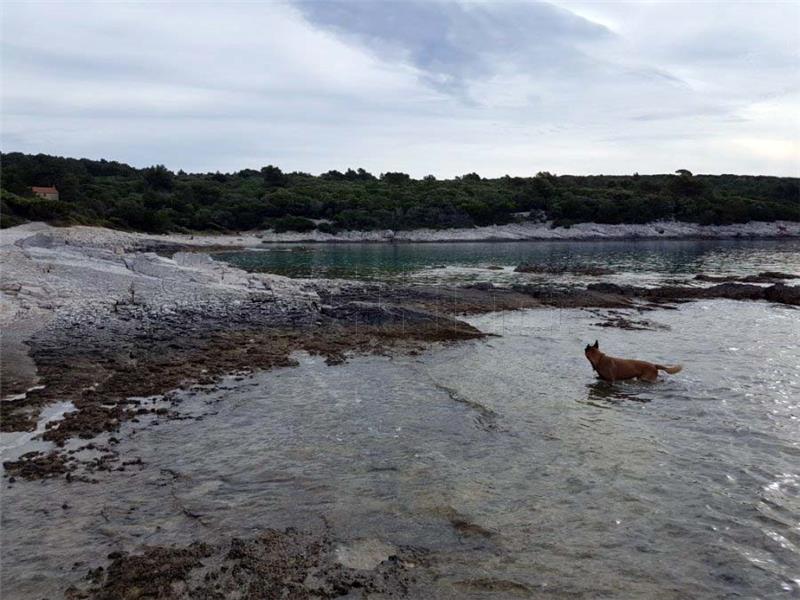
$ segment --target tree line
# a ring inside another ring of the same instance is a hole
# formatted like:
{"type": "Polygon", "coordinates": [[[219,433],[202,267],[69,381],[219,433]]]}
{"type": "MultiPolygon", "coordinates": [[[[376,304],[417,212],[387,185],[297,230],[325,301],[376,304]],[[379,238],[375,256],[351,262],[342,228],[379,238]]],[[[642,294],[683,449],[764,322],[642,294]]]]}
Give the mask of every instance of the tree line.
{"type": "Polygon", "coordinates": [[[531,220],[549,221],[556,227],[585,222],[610,223],[645,223],[660,220],[675,220],[708,224],[721,224],[781,220],[800,221],[800,178],[729,175],[695,175],[684,168],[671,175],[575,176],[539,172],[535,176],[488,178],[472,173],[450,179],[438,179],[431,175],[416,180],[403,172],[387,172],[376,176],[363,169],[332,170],[317,176],[301,172],[288,173],[273,165],[230,173],[174,173],[162,165],[139,169],[116,161],[79,159],[11,152],[0,154],[0,226],[7,227],[35,219],[58,225],[83,224],[149,232],[230,231],[271,228],[277,231],[309,231],[314,229],[335,234],[343,230],[355,230],[471,227],[531,220]],[[59,192],[59,200],[37,198],[31,187],[55,185],[59,192]]]}

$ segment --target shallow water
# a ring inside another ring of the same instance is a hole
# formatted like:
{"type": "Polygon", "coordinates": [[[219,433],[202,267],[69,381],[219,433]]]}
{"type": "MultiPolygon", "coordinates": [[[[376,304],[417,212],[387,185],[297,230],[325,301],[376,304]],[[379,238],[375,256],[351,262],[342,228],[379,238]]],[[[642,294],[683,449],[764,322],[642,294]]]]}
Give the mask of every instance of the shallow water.
{"type": "Polygon", "coordinates": [[[674,277],[704,273],[716,275],[746,275],[766,271],[799,272],[800,240],[734,240],[712,241],[691,241],[513,242],[367,244],[271,244],[252,250],[217,253],[215,257],[247,270],[274,273],[295,277],[398,279],[414,282],[440,282],[470,280],[491,280],[497,282],[535,277],[528,274],[513,274],[513,267],[526,262],[559,266],[591,265],[611,268],[630,277],[657,281],[674,277]],[[506,270],[499,272],[487,268],[500,266],[506,270]]]}
{"type": "Polygon", "coordinates": [[[598,318],[584,311],[549,309],[480,316],[469,321],[498,337],[435,348],[416,357],[361,357],[334,368],[304,355],[299,367],[258,374],[188,396],[180,409],[203,419],[162,423],[124,434],[119,449],[146,462],[145,468],[101,475],[99,485],[50,481],[7,485],[3,492],[3,596],[9,598],[56,596],[112,551],[252,534],[269,527],[310,526],[325,517],[340,540],[366,539],[424,547],[432,552],[416,597],[447,598],[552,597],[686,598],[691,597],[795,597],[800,593],[800,312],[768,303],[709,301],[651,313],[648,318],[670,329],[633,332],[593,327],[598,318]],[[596,381],[581,349],[596,338],[608,353],[684,365],[684,372],[655,384],[625,383],[610,386],[596,381]]]}

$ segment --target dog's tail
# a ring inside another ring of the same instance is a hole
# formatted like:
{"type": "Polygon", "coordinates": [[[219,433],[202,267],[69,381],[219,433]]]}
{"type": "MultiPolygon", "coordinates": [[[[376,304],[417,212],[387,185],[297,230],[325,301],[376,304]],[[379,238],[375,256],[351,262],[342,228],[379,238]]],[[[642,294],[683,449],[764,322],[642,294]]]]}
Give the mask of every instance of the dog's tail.
{"type": "Polygon", "coordinates": [[[682,370],[682,365],[667,366],[661,365],[655,365],[657,369],[662,370],[669,374],[676,374],[682,370]]]}

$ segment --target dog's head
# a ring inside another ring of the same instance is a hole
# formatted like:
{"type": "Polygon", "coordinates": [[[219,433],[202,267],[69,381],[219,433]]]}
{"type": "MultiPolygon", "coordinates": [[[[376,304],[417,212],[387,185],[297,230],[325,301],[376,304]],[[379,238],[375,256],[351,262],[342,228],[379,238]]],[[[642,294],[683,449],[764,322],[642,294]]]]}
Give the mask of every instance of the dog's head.
{"type": "Polygon", "coordinates": [[[587,358],[592,363],[600,353],[599,348],[599,343],[596,339],[595,344],[586,346],[584,351],[587,358]]]}

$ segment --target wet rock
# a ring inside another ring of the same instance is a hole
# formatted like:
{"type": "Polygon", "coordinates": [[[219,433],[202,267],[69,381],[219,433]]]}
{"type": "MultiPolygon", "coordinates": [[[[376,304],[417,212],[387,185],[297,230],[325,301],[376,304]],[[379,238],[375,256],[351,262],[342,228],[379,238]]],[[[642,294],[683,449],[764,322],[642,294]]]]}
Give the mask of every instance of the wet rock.
{"type": "Polygon", "coordinates": [[[60,420],[47,423],[42,439],[54,442],[59,446],[63,446],[67,440],[74,438],[91,439],[104,432],[117,430],[121,423],[131,418],[138,411],[132,411],[119,405],[107,407],[83,398],[76,400],[76,411],[65,414],[60,420]]]}
{"type": "Polygon", "coordinates": [[[587,289],[591,291],[647,300],[653,302],[665,301],[670,302],[678,302],[702,299],[713,299],[720,298],[738,300],[767,300],[780,303],[796,305],[800,303],[798,297],[800,286],[787,286],[782,283],[767,287],[751,284],[728,282],[704,288],[683,286],[665,286],[653,288],[648,288],[608,283],[588,284],[587,289]]]}
{"type": "Polygon", "coordinates": [[[738,281],[740,278],[733,276],[716,276],[704,274],[698,274],[693,278],[698,281],[719,283],[722,282],[729,282],[738,281]]]}
{"type": "Polygon", "coordinates": [[[595,327],[616,328],[632,331],[642,331],[669,330],[668,326],[656,323],[646,319],[638,319],[628,318],[624,316],[616,315],[609,315],[602,321],[594,323],[595,327]]]}
{"type": "MultiPolygon", "coordinates": [[[[724,283],[703,289],[697,297],[704,298],[722,298],[738,300],[757,300],[764,299],[764,289],[759,286],[747,284],[731,283],[724,283]]],[[[678,287],[675,291],[678,294],[687,293],[678,287]]]]}
{"type": "Polygon", "coordinates": [[[323,307],[322,314],[333,319],[347,323],[372,325],[377,326],[401,324],[407,324],[411,325],[419,323],[427,324],[436,322],[454,324],[458,324],[455,320],[443,315],[399,305],[355,301],[336,306],[323,307]]]}
{"type": "Polygon", "coordinates": [[[800,276],[786,273],[772,271],[768,271],[757,274],[742,277],[732,276],[715,276],[703,274],[698,274],[693,278],[698,281],[723,283],[721,282],[757,283],[775,283],[784,280],[794,279],[800,276]]]}
{"type": "Polygon", "coordinates": [[[109,555],[110,564],[107,569],[91,569],[86,584],[71,586],[66,596],[71,599],[115,600],[121,598],[158,598],[162,600],[185,600],[193,598],[281,598],[304,599],[341,597],[353,592],[361,594],[383,594],[393,597],[407,597],[415,581],[414,566],[425,562],[424,554],[412,548],[396,548],[377,540],[358,542],[353,545],[335,545],[327,531],[320,533],[299,531],[290,528],[283,531],[268,529],[254,538],[236,538],[214,545],[199,542],[183,547],[151,547],[136,555],[118,552],[109,555]],[[340,548],[357,549],[342,562],[340,548]]]}
{"type": "Polygon", "coordinates": [[[630,285],[622,285],[606,282],[602,282],[600,283],[595,283],[587,285],[587,290],[599,293],[630,297],[637,295],[637,288],[630,285]]]}
{"type": "Polygon", "coordinates": [[[770,286],[764,290],[764,298],[770,301],[789,305],[800,306],[800,286],[788,286],[782,283],[781,283],[770,286]]]}
{"type": "Polygon", "coordinates": [[[533,285],[515,285],[511,287],[515,290],[536,299],[543,305],[564,308],[582,308],[589,307],[612,308],[625,308],[630,306],[631,304],[623,287],[612,284],[596,284],[581,288],[560,288],[551,286],[533,285]]]}
{"type": "Polygon", "coordinates": [[[140,555],[129,555],[121,553],[111,553],[114,557],[108,568],[103,571],[90,571],[89,579],[102,583],[99,588],[89,589],[87,597],[99,600],[116,600],[122,598],[176,598],[187,597],[180,591],[180,583],[185,582],[192,570],[202,567],[201,558],[212,556],[213,548],[205,544],[195,543],[186,548],[152,548],[140,555]]]}
{"type": "Polygon", "coordinates": [[[495,287],[492,282],[476,282],[467,285],[466,288],[470,289],[474,289],[482,291],[487,291],[491,290],[495,287]]]}
{"type": "Polygon", "coordinates": [[[62,476],[70,473],[75,470],[74,461],[63,454],[58,452],[43,453],[38,451],[24,454],[16,460],[2,462],[6,475],[12,478],[18,477],[29,480],[43,479],[62,476]]]}
{"type": "Polygon", "coordinates": [[[759,277],[775,279],[791,279],[800,278],[800,275],[796,274],[783,273],[783,272],[768,271],[759,273],[759,277]]]}
{"type": "Polygon", "coordinates": [[[28,398],[24,398],[17,400],[7,400],[0,403],[0,431],[35,431],[38,421],[39,411],[45,402],[36,402],[28,398]]]}

